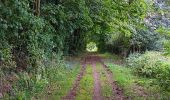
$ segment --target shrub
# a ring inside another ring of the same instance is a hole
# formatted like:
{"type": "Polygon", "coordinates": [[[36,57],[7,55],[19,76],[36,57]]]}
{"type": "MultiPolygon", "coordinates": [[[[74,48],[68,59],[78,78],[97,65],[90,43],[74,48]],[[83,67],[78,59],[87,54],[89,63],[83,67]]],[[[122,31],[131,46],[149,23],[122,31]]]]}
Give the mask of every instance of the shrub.
{"type": "Polygon", "coordinates": [[[147,52],[144,54],[132,54],[127,58],[128,66],[132,67],[137,74],[147,77],[156,77],[157,71],[157,62],[160,62],[166,60],[166,58],[162,56],[160,52],[147,52]]]}
{"type": "Polygon", "coordinates": [[[158,52],[149,51],[143,54],[137,54],[139,53],[131,54],[127,59],[127,63],[129,67],[133,68],[134,72],[139,75],[145,77],[152,78],[156,79],[156,83],[158,84],[165,89],[168,90],[170,89],[169,82],[170,84],[170,66],[169,59],[162,55],[162,53],[158,52]]]}
{"type": "Polygon", "coordinates": [[[139,53],[132,53],[134,54],[130,54],[126,61],[127,61],[129,67],[134,67],[138,66],[138,61],[139,63],[138,59],[139,61],[138,57],[139,58],[141,54],[139,53]]]}
{"type": "Polygon", "coordinates": [[[170,63],[166,62],[158,62],[157,66],[158,64],[156,79],[158,80],[158,84],[162,87],[167,90],[170,90],[170,84],[169,86],[170,82],[170,63]]]}

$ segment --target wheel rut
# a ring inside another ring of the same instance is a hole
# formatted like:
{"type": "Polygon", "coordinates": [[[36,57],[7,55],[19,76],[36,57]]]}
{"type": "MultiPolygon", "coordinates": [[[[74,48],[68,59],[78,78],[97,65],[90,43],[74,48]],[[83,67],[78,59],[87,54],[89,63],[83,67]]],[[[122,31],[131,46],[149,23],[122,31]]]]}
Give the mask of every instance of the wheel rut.
{"type": "Polygon", "coordinates": [[[114,96],[109,97],[109,100],[127,100],[123,94],[123,92],[122,88],[119,87],[116,81],[114,81],[113,73],[112,72],[109,68],[109,67],[105,65],[101,58],[98,56],[93,55],[89,55],[83,59],[81,64],[82,66],[81,70],[76,79],[72,87],[68,93],[68,94],[61,99],[66,100],[75,100],[77,95],[77,91],[78,91],[80,86],[80,82],[82,79],[85,73],[87,64],[93,65],[92,66],[93,73],[92,76],[94,80],[93,95],[92,99],[95,100],[104,100],[104,97],[102,95],[101,82],[100,78],[100,74],[96,67],[96,63],[99,63],[103,66],[100,67],[103,67],[106,77],[112,89],[113,95],[114,96]]]}
{"type": "Polygon", "coordinates": [[[86,69],[86,58],[82,60],[81,67],[82,65],[80,72],[77,77],[71,89],[66,96],[63,97],[62,100],[75,100],[76,94],[77,96],[77,91],[79,87],[80,83],[80,81],[83,77],[86,69]]]}
{"type": "Polygon", "coordinates": [[[94,84],[94,93],[93,100],[103,100],[103,97],[101,95],[101,85],[99,72],[97,72],[96,65],[97,64],[93,62],[92,65],[93,63],[93,70],[94,84]]]}
{"type": "Polygon", "coordinates": [[[110,97],[110,100],[127,100],[127,98],[123,95],[123,91],[122,88],[119,87],[116,81],[112,80],[115,78],[113,78],[113,74],[112,71],[108,68],[109,67],[105,65],[103,61],[100,60],[100,62],[102,65],[105,71],[106,76],[109,82],[112,86],[113,97],[110,97]]]}

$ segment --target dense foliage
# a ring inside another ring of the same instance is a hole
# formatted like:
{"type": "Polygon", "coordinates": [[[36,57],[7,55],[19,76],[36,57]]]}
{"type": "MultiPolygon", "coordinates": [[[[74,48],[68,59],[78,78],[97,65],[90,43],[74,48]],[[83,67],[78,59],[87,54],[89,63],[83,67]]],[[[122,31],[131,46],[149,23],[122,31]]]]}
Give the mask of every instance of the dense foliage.
{"type": "MultiPolygon", "coordinates": [[[[116,38],[112,35],[117,34],[118,36],[116,37],[127,38],[122,40],[123,43],[127,42],[126,44],[122,44],[124,48],[130,47],[125,45],[131,44],[128,40],[135,31],[138,28],[142,26],[144,17],[146,13],[146,5],[144,1],[139,0],[131,2],[123,1],[116,1],[108,0],[104,1],[92,0],[77,0],[52,2],[42,1],[41,13],[39,17],[35,14],[34,6],[34,2],[29,1],[11,0],[4,1],[2,0],[0,8],[1,22],[1,43],[0,41],[1,47],[0,55],[1,61],[3,66],[8,66],[10,65],[5,63],[9,63],[12,64],[11,67],[17,67],[17,70],[27,69],[27,66],[36,67],[39,60],[47,59],[52,57],[53,53],[58,54],[62,54],[63,51],[65,55],[66,54],[75,54],[84,50],[85,50],[87,41],[93,41],[97,42],[98,47],[101,52],[105,45],[106,47],[108,40],[105,38],[112,36],[111,38],[116,38]]],[[[16,68],[11,68],[11,70],[16,70],[16,68]]],[[[4,69],[8,67],[4,67],[4,69]]]]}
{"type": "Polygon", "coordinates": [[[137,75],[149,78],[154,78],[158,81],[156,83],[158,84],[166,90],[169,90],[170,89],[169,84],[170,80],[169,75],[170,77],[170,62],[169,64],[170,59],[165,57],[159,52],[147,52],[144,54],[140,54],[138,53],[130,55],[127,59],[128,66],[132,68],[133,68],[134,71],[137,75]]]}

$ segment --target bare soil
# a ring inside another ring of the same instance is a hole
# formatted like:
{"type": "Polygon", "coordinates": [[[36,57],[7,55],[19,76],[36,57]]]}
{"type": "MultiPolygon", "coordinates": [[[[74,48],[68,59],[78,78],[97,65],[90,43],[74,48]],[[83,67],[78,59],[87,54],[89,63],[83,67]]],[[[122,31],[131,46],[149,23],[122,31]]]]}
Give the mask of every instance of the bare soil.
{"type": "Polygon", "coordinates": [[[100,77],[99,73],[96,68],[96,64],[94,60],[93,65],[93,70],[94,84],[94,94],[93,99],[96,100],[103,100],[103,97],[101,95],[101,86],[100,77]]]}

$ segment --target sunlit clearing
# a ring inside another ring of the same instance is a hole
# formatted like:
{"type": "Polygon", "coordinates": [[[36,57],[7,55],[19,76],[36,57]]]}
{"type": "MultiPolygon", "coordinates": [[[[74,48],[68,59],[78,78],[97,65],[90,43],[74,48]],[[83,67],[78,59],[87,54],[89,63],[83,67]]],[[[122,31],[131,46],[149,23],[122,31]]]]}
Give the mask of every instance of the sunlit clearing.
{"type": "Polygon", "coordinates": [[[97,52],[98,50],[97,46],[95,42],[91,42],[87,44],[86,49],[88,52],[97,52]]]}

